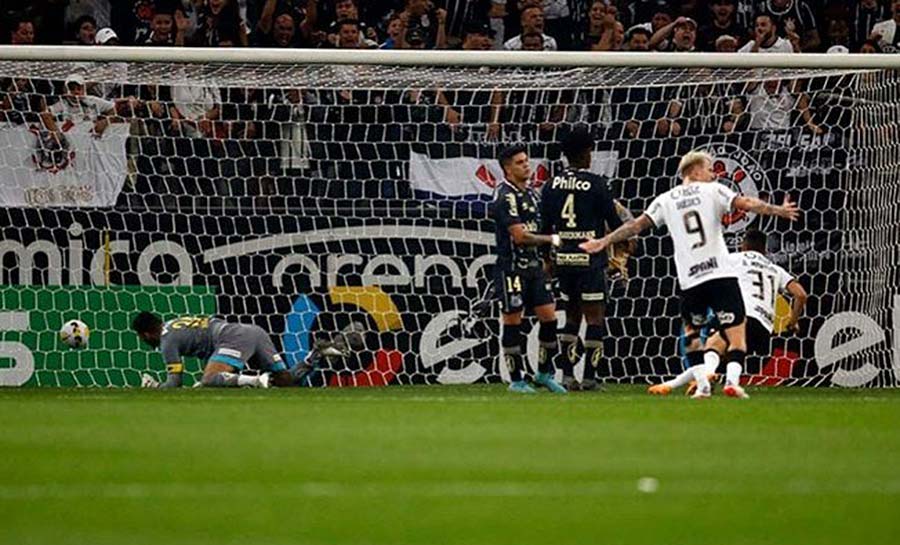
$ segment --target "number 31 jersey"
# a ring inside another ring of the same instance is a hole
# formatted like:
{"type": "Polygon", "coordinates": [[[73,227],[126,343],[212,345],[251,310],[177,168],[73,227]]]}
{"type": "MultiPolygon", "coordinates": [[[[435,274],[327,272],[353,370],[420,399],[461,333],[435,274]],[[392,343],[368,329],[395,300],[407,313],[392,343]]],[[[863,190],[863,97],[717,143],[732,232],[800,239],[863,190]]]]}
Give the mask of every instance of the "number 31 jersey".
{"type": "Polygon", "coordinates": [[[747,316],[755,319],[771,333],[773,329],[777,294],[786,292],[788,284],[796,279],[781,267],[773,263],[766,256],[754,251],[733,253],[729,255],[729,264],[736,272],[739,282],[747,316]]]}
{"type": "Polygon", "coordinates": [[[736,277],[736,273],[727,261],[729,253],[724,239],[722,216],[730,211],[734,200],[738,195],[726,186],[716,182],[694,182],[678,186],[658,196],[644,212],[657,227],[667,226],[673,241],[675,262],[681,289],[686,290],[713,279],[736,277]]]}

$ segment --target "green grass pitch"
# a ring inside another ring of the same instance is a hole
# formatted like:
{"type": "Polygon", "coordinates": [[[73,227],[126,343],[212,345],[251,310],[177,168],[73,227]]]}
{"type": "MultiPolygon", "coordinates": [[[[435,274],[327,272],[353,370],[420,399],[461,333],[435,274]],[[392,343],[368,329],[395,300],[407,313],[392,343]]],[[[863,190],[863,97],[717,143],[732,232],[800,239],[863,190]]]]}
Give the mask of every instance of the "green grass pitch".
{"type": "Polygon", "coordinates": [[[341,390],[189,390],[175,391],[40,389],[0,391],[0,543],[21,545],[302,544],[343,545],[418,544],[426,545],[531,544],[900,544],[900,391],[783,389],[751,389],[748,402],[721,398],[698,402],[681,397],[651,398],[638,387],[612,387],[603,394],[512,396],[500,386],[444,386],[341,390]],[[659,481],[655,493],[637,489],[642,477],[659,481]]]}

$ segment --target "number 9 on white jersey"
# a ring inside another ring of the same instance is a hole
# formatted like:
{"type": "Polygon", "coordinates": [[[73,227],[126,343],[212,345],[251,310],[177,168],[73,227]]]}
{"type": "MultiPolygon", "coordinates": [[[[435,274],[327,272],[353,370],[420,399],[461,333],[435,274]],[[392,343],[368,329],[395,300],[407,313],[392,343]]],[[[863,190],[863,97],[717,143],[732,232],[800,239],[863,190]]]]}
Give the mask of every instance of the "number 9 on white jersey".
{"type": "Polygon", "coordinates": [[[645,213],[657,227],[667,226],[673,241],[676,266],[681,289],[686,290],[713,279],[737,276],[727,262],[728,252],[724,237],[723,215],[731,211],[733,201],[739,195],[724,185],[716,182],[690,182],[676,187],[658,196],[651,204],[645,213]]]}

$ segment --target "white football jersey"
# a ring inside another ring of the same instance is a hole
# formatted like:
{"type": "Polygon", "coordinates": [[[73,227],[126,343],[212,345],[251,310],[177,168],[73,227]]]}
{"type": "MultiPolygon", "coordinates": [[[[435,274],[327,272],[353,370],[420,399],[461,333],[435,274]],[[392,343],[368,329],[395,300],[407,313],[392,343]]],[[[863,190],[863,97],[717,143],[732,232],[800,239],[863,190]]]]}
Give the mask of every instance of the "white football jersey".
{"type": "Polygon", "coordinates": [[[786,293],[787,285],[796,279],[783,268],[771,262],[766,256],[754,251],[732,253],[729,257],[729,262],[737,273],[747,316],[755,319],[771,333],[773,329],[773,323],[775,314],[776,294],[781,293],[786,293]]]}
{"type": "Polygon", "coordinates": [[[673,241],[676,266],[680,288],[686,290],[713,279],[735,277],[735,272],[727,265],[728,252],[723,233],[722,216],[731,211],[733,201],[738,195],[725,185],[715,182],[693,182],[675,187],[656,198],[645,212],[657,227],[667,226],[673,241]]]}

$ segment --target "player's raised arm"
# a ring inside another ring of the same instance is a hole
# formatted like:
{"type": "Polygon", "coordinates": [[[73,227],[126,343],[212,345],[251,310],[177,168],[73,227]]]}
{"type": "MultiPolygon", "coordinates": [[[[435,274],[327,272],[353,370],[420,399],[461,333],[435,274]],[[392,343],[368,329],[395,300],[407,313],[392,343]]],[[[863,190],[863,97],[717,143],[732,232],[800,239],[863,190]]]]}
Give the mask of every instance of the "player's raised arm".
{"type": "Polygon", "coordinates": [[[800,211],[797,204],[791,201],[789,196],[786,195],[782,205],[777,205],[771,204],[754,197],[744,196],[739,196],[734,199],[732,205],[734,209],[747,211],[762,215],[782,217],[791,221],[795,221],[799,217],[800,211]]]}
{"type": "Polygon", "coordinates": [[[632,238],[653,226],[655,224],[645,212],[637,218],[630,220],[619,227],[611,233],[599,239],[591,239],[578,246],[589,253],[597,253],[603,251],[609,246],[632,238]]]}

